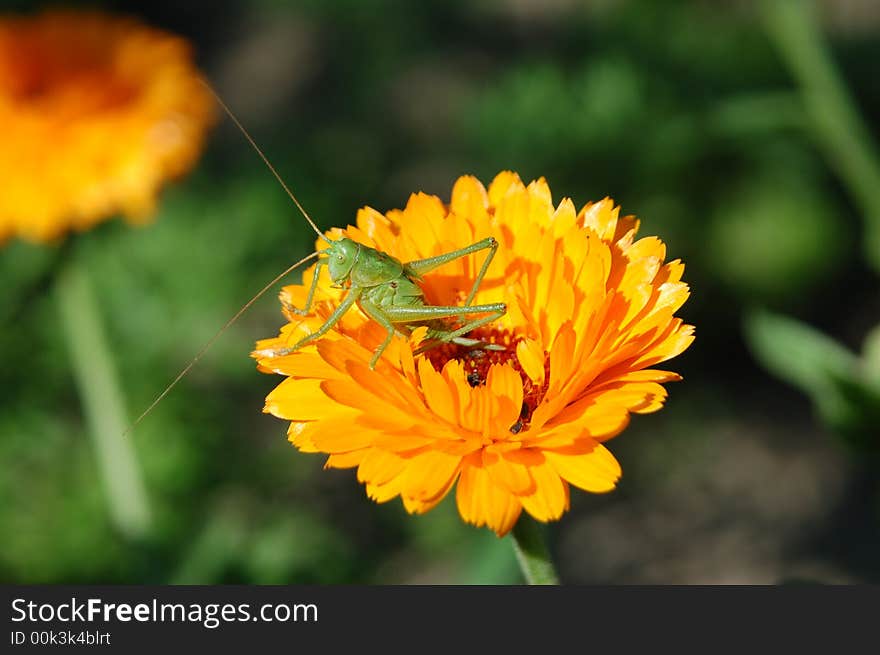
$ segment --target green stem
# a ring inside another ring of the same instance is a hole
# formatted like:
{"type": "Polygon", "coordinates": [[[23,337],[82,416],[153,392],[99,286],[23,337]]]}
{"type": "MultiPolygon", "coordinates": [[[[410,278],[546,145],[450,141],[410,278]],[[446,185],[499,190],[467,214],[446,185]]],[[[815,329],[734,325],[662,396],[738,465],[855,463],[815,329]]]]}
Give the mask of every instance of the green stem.
{"type": "Polygon", "coordinates": [[[559,581],[544,538],[542,527],[529,516],[523,514],[519,519],[513,529],[511,534],[517,559],[528,584],[533,585],[558,585],[559,581]]]}
{"type": "Polygon", "coordinates": [[[60,314],[60,326],[67,343],[76,386],[80,395],[91,441],[96,453],[112,520],[118,529],[128,538],[141,538],[146,536],[150,527],[150,509],[132,441],[122,436],[127,422],[113,361],[104,332],[99,309],[90,285],[90,281],[77,253],[73,253],[55,279],[55,292],[60,314]]]}
{"type": "Polygon", "coordinates": [[[865,245],[868,262],[880,271],[880,161],[873,146],[869,131],[858,111],[831,57],[817,18],[814,3],[808,0],[769,0],[761,4],[766,29],[790,71],[800,86],[803,103],[819,145],[856,202],[860,207],[866,224],[865,245]]]}

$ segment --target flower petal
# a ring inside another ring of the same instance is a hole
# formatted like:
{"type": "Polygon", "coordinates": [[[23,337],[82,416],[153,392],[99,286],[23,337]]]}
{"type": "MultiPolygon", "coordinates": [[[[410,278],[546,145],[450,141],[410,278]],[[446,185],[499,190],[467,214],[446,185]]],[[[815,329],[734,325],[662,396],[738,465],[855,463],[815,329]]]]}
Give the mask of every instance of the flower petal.
{"type": "Polygon", "coordinates": [[[499,536],[503,536],[512,528],[519,516],[522,507],[516,496],[492,481],[487,471],[472,457],[463,463],[461,473],[457,487],[456,500],[459,512],[463,520],[478,527],[485,525],[494,531],[499,536]]]}
{"type": "Polygon", "coordinates": [[[536,519],[544,522],[558,519],[569,507],[569,491],[568,486],[560,477],[556,470],[545,458],[542,463],[527,467],[535,483],[535,489],[531,494],[517,496],[524,509],[536,519]]]}
{"type": "Polygon", "coordinates": [[[366,482],[376,485],[383,485],[400,475],[405,469],[407,460],[398,454],[376,448],[368,450],[360,462],[357,476],[358,482],[366,482]]]}
{"type": "Polygon", "coordinates": [[[523,464],[487,448],[482,453],[483,464],[493,483],[502,487],[517,495],[527,495],[535,492],[535,484],[526,466],[523,464]]]}
{"type": "Polygon", "coordinates": [[[265,402],[264,411],[280,418],[299,421],[316,420],[336,417],[342,413],[351,417],[351,413],[346,411],[323,391],[321,387],[322,383],[320,379],[305,379],[287,378],[268,395],[265,402]]]}
{"type": "Polygon", "coordinates": [[[453,424],[457,423],[458,415],[457,398],[451,389],[446,379],[434,369],[431,363],[426,359],[421,359],[418,363],[419,377],[428,407],[441,419],[453,424]]]}
{"type": "Polygon", "coordinates": [[[539,387],[543,385],[545,374],[545,356],[543,350],[538,342],[533,339],[527,338],[522,340],[517,344],[516,351],[517,359],[521,367],[532,381],[539,387]]]}
{"type": "Polygon", "coordinates": [[[448,487],[450,480],[457,474],[462,458],[437,451],[428,451],[412,457],[408,461],[403,476],[402,494],[411,498],[424,501],[435,498],[443,489],[448,487]]]}
{"type": "Polygon", "coordinates": [[[610,452],[600,444],[595,444],[594,448],[588,452],[583,453],[569,454],[564,450],[547,450],[543,453],[556,472],[566,481],[588,492],[601,493],[612,490],[621,476],[621,470],[617,461],[610,452]]]}
{"type": "Polygon", "coordinates": [[[452,212],[458,216],[478,221],[486,217],[489,204],[488,194],[481,182],[472,176],[466,175],[458,178],[454,185],[452,190],[450,207],[452,212]]]}

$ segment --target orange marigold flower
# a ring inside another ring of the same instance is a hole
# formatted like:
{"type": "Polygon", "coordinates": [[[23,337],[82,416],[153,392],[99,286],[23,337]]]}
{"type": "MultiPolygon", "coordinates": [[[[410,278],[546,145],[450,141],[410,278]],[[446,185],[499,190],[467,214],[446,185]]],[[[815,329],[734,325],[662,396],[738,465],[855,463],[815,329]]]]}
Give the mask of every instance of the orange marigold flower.
{"type": "MultiPolygon", "coordinates": [[[[652,367],[685,351],[693,339],[693,328],[674,316],[689,295],[680,260],[665,263],[665,246],[656,236],[635,240],[638,220],[622,215],[608,198],[578,210],[569,198],[554,206],[549,187],[543,178],[525,186],[514,172],[502,172],[487,189],[474,177],[461,177],[454,186],[450,205],[423,193],[412,195],[405,209],[382,214],[370,208],[360,209],[355,226],[327,233],[332,238],[347,237],[390,254],[404,262],[433,257],[493,235],[501,244],[473,303],[507,302],[507,315],[469,336],[505,347],[500,351],[447,345],[413,356],[424,330],[396,337],[373,371],[367,365],[385,330],[354,308],[325,337],[288,355],[266,358],[266,350],[282,348],[321,326],[346,292],[331,288],[329,277],[319,284],[315,314],[304,319],[290,312],[279,337],[258,342],[254,355],[260,370],[289,376],[266,398],[265,411],[290,421],[289,439],[300,451],[329,453],[326,467],[355,468],[370,498],[382,503],[399,495],[409,513],[423,513],[436,506],[455,485],[458,509],[465,522],[491,527],[500,537],[511,529],[523,509],[541,522],[558,519],[568,508],[570,484],[592,493],[613,490],[622,472],[617,461],[602,444],[626,428],[630,413],[656,412],[667,396],[661,383],[680,379],[677,374],[652,367]]],[[[447,305],[463,302],[482,261],[478,255],[447,264],[426,276],[422,284],[428,304],[447,305]]],[[[284,306],[303,306],[314,266],[304,276],[304,284],[285,287],[281,294],[284,306]]]]}
{"type": "Polygon", "coordinates": [[[0,198],[0,241],[15,235],[34,241],[47,241],[63,235],[70,229],[84,230],[120,211],[133,221],[142,221],[151,214],[162,182],[187,172],[201,152],[207,128],[216,113],[211,94],[201,85],[186,40],[143,25],[134,20],[95,13],[52,11],[36,16],[0,17],[0,123],[4,126],[0,146],[0,176],[4,186],[0,198]]]}

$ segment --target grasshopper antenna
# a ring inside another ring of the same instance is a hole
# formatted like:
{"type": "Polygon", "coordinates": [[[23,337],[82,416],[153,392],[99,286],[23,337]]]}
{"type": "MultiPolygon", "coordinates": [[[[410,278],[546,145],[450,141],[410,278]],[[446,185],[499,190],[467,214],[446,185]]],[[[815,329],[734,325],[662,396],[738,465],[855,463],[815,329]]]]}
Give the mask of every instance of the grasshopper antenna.
{"type": "Polygon", "coordinates": [[[201,80],[202,84],[208,89],[225,112],[238,128],[263,161],[313,229],[319,237],[328,243],[332,243],[319,229],[280,175],[254,140],[225,102],[213,88],[205,81],[201,80]]]}
{"type": "Polygon", "coordinates": [[[320,251],[310,254],[289,267],[267,284],[258,292],[232,317],[220,329],[201,349],[191,361],[138,417],[122,435],[124,437],[133,431],[137,426],[192,368],[202,357],[214,343],[247,309],[285,276],[307,261],[319,255],[320,251]]]}

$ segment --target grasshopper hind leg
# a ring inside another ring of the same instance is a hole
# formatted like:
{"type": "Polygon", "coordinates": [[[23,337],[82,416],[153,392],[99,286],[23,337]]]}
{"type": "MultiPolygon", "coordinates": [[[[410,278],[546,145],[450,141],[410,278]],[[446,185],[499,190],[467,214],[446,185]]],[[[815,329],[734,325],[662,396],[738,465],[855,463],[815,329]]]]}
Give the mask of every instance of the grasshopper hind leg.
{"type": "Polygon", "coordinates": [[[416,355],[422,354],[431,350],[449,343],[459,346],[467,350],[482,350],[502,352],[508,350],[505,346],[476,339],[464,337],[455,337],[447,339],[439,338],[429,339],[418,346],[412,353],[416,355]]]}
{"type": "Polygon", "coordinates": [[[481,340],[462,337],[454,337],[448,342],[467,348],[478,348],[484,350],[499,351],[503,351],[507,350],[506,347],[497,344],[486,342],[481,340]]]}
{"type": "Polygon", "coordinates": [[[485,313],[486,315],[468,322],[454,330],[435,329],[427,343],[423,343],[415,350],[413,354],[421,354],[446,343],[450,343],[467,348],[502,351],[507,349],[496,344],[487,343],[482,340],[464,336],[470,332],[499,318],[506,313],[506,303],[495,303],[485,305],[460,307],[456,306],[436,307],[426,307],[419,310],[390,310],[391,317],[403,321],[406,316],[416,320],[433,320],[443,318],[451,318],[462,315],[485,313]]]}

